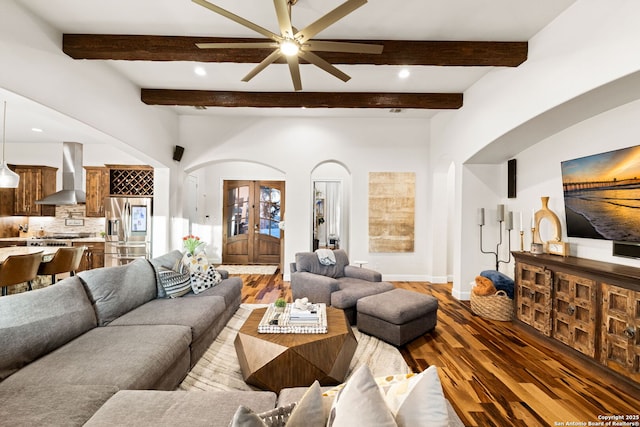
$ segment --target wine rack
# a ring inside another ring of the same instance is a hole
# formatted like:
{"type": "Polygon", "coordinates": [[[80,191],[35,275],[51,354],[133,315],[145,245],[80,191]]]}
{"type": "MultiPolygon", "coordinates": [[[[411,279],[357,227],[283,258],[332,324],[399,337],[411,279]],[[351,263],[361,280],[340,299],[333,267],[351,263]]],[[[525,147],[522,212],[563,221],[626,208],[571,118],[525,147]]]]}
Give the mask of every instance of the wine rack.
{"type": "Polygon", "coordinates": [[[128,167],[112,167],[111,165],[109,174],[110,178],[110,194],[113,196],[141,196],[148,197],[154,195],[154,173],[153,168],[144,166],[128,167]]]}

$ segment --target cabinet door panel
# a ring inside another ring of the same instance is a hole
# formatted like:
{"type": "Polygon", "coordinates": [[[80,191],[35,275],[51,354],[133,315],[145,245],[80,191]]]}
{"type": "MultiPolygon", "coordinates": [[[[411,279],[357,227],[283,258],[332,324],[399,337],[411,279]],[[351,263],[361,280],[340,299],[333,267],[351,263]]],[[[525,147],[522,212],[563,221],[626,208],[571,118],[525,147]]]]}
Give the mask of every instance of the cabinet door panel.
{"type": "Polygon", "coordinates": [[[602,306],[601,349],[600,360],[602,364],[635,380],[640,383],[640,292],[621,288],[613,285],[602,283],[603,301],[602,306]]]}
{"type": "Polygon", "coordinates": [[[596,296],[597,286],[595,281],[578,276],[557,271],[554,276],[553,318],[554,324],[553,337],[558,340],[591,357],[595,357],[596,347],[596,296]]]}
{"type": "Polygon", "coordinates": [[[551,272],[541,267],[522,263],[519,263],[517,270],[517,287],[516,298],[517,316],[519,320],[535,328],[549,337],[551,333],[551,272]]]}

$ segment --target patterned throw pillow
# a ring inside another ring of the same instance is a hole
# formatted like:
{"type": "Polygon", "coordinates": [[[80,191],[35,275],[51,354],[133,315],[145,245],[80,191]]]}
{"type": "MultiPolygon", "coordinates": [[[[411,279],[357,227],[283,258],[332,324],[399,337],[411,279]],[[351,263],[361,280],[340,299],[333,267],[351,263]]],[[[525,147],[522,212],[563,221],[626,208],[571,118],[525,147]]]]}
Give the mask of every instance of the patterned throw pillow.
{"type": "Polygon", "coordinates": [[[158,272],[158,278],[167,296],[171,298],[177,298],[182,296],[191,291],[191,279],[189,273],[182,273],[172,270],[164,268],[160,268],[158,272]]]}
{"type": "Polygon", "coordinates": [[[241,405],[237,410],[229,427],[324,427],[326,423],[324,417],[323,405],[320,385],[317,379],[307,390],[299,401],[264,412],[259,413],[255,413],[250,409],[241,405]]]}
{"type": "Polygon", "coordinates": [[[216,271],[213,265],[209,264],[205,253],[201,252],[195,255],[186,252],[182,259],[182,263],[185,267],[186,272],[190,273],[191,287],[196,295],[197,294],[220,283],[222,280],[220,273],[216,271]]]}

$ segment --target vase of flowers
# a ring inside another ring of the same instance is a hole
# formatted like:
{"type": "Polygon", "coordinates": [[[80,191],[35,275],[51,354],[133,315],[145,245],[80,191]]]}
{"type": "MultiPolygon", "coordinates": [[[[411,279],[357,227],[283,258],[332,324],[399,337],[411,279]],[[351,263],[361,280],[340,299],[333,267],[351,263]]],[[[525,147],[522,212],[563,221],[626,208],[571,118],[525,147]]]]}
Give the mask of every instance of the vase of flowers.
{"type": "Polygon", "coordinates": [[[183,237],[183,246],[186,252],[190,254],[190,255],[194,255],[200,252],[204,251],[204,247],[206,246],[206,242],[199,240],[201,239],[197,236],[192,235],[188,235],[183,237]]]}

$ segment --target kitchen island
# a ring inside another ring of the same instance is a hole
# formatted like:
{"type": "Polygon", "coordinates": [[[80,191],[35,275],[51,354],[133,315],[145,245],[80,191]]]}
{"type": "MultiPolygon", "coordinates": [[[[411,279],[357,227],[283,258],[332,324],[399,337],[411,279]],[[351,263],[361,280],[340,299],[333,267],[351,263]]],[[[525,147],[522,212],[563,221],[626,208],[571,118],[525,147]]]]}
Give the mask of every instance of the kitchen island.
{"type": "Polygon", "coordinates": [[[7,257],[15,255],[22,255],[31,254],[35,253],[42,252],[44,262],[49,261],[57,251],[60,247],[43,247],[21,246],[12,246],[10,247],[4,247],[0,248],[0,265],[4,262],[7,257]]]}

